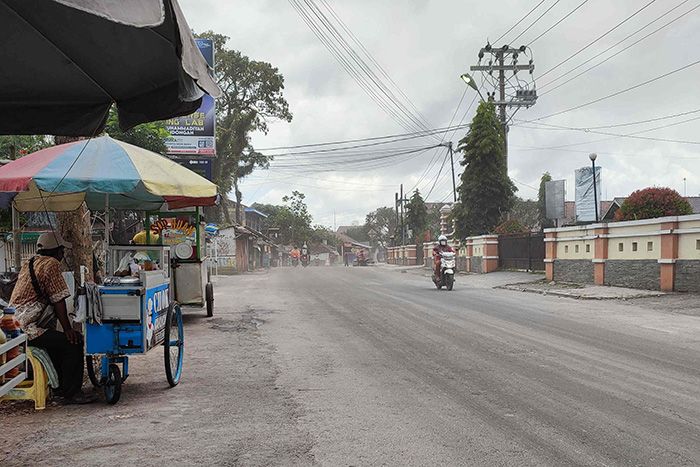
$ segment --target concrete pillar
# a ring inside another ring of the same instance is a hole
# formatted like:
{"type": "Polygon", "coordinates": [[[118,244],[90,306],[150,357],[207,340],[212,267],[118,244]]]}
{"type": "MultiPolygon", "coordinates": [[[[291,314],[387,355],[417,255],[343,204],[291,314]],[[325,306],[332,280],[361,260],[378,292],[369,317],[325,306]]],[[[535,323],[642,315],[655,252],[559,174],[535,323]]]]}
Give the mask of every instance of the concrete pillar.
{"type": "Polygon", "coordinates": [[[557,237],[557,231],[546,231],[545,234],[545,257],[544,261],[545,265],[545,273],[547,281],[554,281],[554,262],[556,259],[557,249],[557,245],[556,241],[557,237]]]}
{"type": "Polygon", "coordinates": [[[498,235],[489,235],[484,237],[484,253],[482,259],[482,273],[488,273],[493,272],[497,270],[499,261],[498,246],[498,235]]]}
{"type": "Polygon", "coordinates": [[[669,292],[674,290],[675,276],[675,264],[678,257],[678,234],[675,232],[678,227],[678,222],[669,222],[661,224],[661,246],[659,263],[660,267],[660,290],[669,292]]]}
{"type": "Polygon", "coordinates": [[[608,258],[608,237],[607,239],[608,230],[607,225],[604,227],[594,229],[594,234],[596,237],[594,243],[594,257],[593,261],[594,265],[594,283],[597,285],[605,285],[605,263],[608,258]]]}

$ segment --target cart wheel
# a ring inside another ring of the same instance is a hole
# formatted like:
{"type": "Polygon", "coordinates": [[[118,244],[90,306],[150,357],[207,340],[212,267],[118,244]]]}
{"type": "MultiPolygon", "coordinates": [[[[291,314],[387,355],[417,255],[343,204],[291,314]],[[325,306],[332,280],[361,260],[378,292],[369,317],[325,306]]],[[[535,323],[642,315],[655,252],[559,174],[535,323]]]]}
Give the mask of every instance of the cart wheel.
{"type": "Polygon", "coordinates": [[[119,401],[121,393],[122,379],[120,368],[115,364],[110,364],[109,367],[108,377],[104,384],[104,392],[107,403],[113,405],[119,401]]]}
{"type": "Polygon", "coordinates": [[[205,293],[206,309],[207,317],[212,317],[214,310],[214,298],[213,285],[211,282],[207,282],[205,289],[205,293]]]}
{"type": "Polygon", "coordinates": [[[172,303],[169,308],[167,314],[164,341],[164,356],[166,377],[171,387],[175,386],[179,383],[182,371],[184,352],[184,331],[181,308],[177,303],[172,303]]]}
{"type": "Polygon", "coordinates": [[[102,363],[102,357],[98,355],[86,355],[85,359],[86,361],[87,373],[90,380],[94,387],[98,388],[102,386],[101,378],[102,372],[101,373],[102,363]]]}

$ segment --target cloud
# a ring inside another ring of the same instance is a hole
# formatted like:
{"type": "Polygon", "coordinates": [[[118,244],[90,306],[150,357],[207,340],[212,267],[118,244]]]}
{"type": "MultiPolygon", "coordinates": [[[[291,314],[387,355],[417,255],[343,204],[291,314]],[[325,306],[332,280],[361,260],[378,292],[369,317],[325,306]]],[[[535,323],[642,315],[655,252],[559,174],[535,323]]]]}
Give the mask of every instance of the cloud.
{"type": "MultiPolygon", "coordinates": [[[[254,135],[255,147],[274,147],[402,133],[406,132],[365,94],[312,33],[287,1],[205,0],[180,1],[191,27],[198,31],[211,29],[231,37],[229,45],[254,59],[272,62],[285,75],[286,95],[295,118],[292,123],[274,123],[268,135],[254,135]]],[[[476,61],[479,48],[508,29],[528,10],[521,1],[503,0],[486,9],[483,2],[452,0],[387,2],[368,1],[338,2],[326,0],[407,95],[432,128],[447,125],[465,88],[458,76],[476,61]]],[[[517,180],[520,196],[534,198],[541,174],[548,170],[554,178],[568,179],[568,198],[573,198],[573,170],[590,163],[586,154],[597,151],[603,171],[604,197],[625,196],[635,189],[653,185],[669,186],[682,192],[684,176],[689,194],[700,194],[700,146],[611,137],[574,131],[524,128],[515,124],[509,133],[509,174],[517,180]]],[[[242,184],[245,202],[280,202],[282,196],[297,188],[305,193],[314,220],[331,226],[334,212],[337,225],[363,219],[365,213],[379,206],[393,206],[394,195],[402,182],[406,190],[414,186],[432,160],[431,169],[418,186],[424,194],[435,184],[430,200],[452,199],[448,165],[434,183],[445,152],[431,151],[381,169],[352,172],[308,172],[283,169],[257,172],[242,184]]],[[[534,108],[520,110],[515,119],[530,120],[606,96],[700,59],[697,48],[684,45],[700,43],[700,9],[559,89],[543,95],[547,87],[539,89],[541,96],[534,108]]],[[[538,87],[550,81],[666,12],[680,2],[656,2],[574,59],[543,77],[538,77],[643,6],[638,0],[623,0],[614,2],[590,2],[532,45],[538,87]]],[[[696,92],[700,65],[630,92],[541,121],[576,128],[636,121],[700,108],[700,94],[696,92]]],[[[515,44],[528,43],[581,2],[569,0],[560,2],[515,44]]],[[[700,120],[647,133],[641,136],[700,141],[697,130],[700,120]]],[[[616,134],[646,129],[675,121],[667,121],[605,130],[616,134]]],[[[685,5],[625,43],[629,43],[692,7],[685,5]]],[[[473,95],[469,89],[456,119],[460,119],[473,95]]],[[[465,135],[462,131],[454,136],[455,141],[465,135]]],[[[508,36],[514,37],[521,27],[508,36]]]]}

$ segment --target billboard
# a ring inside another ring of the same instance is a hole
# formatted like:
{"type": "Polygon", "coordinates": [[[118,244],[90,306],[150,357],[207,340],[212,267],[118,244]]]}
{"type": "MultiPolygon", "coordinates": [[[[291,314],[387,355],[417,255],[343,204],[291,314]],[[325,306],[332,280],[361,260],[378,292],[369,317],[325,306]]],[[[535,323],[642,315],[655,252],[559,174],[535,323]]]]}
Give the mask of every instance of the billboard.
{"type": "Polygon", "coordinates": [[[187,157],[171,156],[170,158],[174,161],[198,174],[203,177],[211,181],[213,177],[213,167],[212,169],[213,162],[211,157],[187,157]]]}
{"type": "Polygon", "coordinates": [[[577,222],[594,222],[596,217],[595,208],[595,196],[600,204],[601,197],[601,167],[596,166],[596,174],[595,178],[596,184],[596,195],[594,196],[593,171],[592,167],[583,167],[575,171],[575,188],[576,218],[577,222]]]}
{"type": "Polygon", "coordinates": [[[563,219],[566,217],[565,212],[565,180],[557,180],[545,182],[545,204],[546,218],[552,220],[563,219]]]}
{"type": "MultiPolygon", "coordinates": [[[[214,97],[204,94],[201,105],[195,113],[185,116],[166,120],[165,125],[171,135],[166,141],[167,155],[195,156],[206,156],[211,157],[215,156],[215,126],[216,118],[214,97]]],[[[214,52],[212,39],[196,39],[197,46],[210,67],[214,67],[214,52]]]]}

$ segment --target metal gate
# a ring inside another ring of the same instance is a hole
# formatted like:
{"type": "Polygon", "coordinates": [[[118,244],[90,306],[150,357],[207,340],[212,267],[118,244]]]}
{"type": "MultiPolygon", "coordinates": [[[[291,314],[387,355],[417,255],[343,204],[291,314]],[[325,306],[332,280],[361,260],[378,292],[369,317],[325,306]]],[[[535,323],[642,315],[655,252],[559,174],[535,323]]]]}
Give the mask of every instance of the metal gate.
{"type": "Polygon", "coordinates": [[[516,269],[534,271],[544,271],[544,265],[545,248],[544,239],[544,234],[540,233],[530,233],[524,234],[500,235],[498,240],[499,256],[499,268],[504,269],[516,269]]]}

